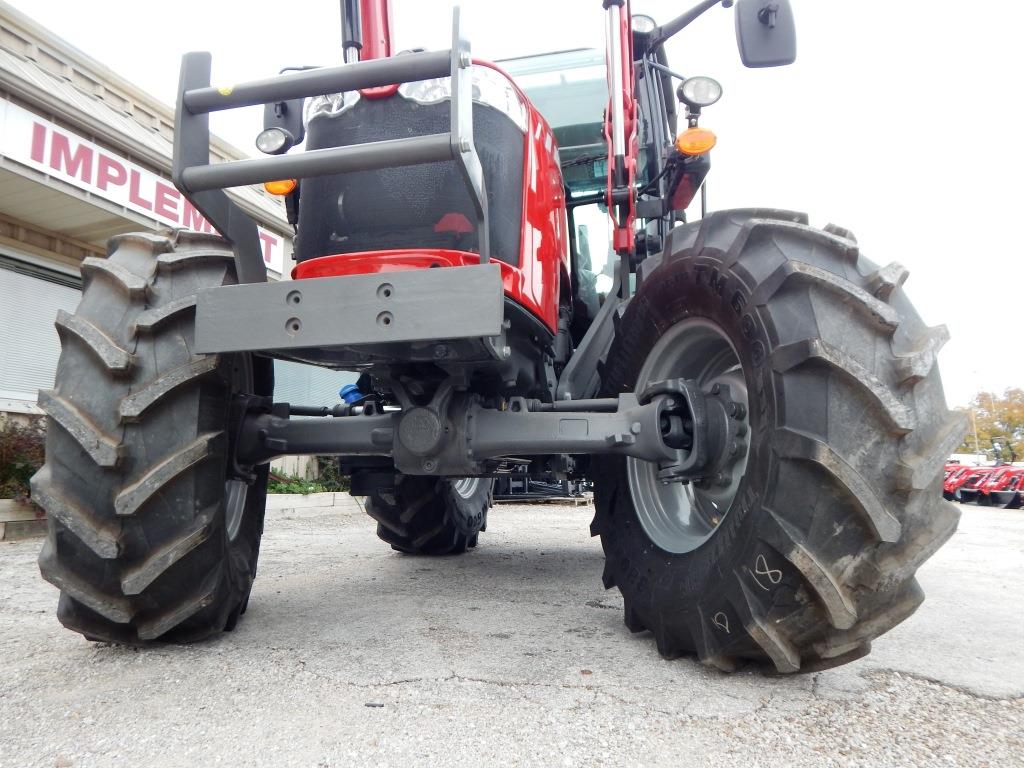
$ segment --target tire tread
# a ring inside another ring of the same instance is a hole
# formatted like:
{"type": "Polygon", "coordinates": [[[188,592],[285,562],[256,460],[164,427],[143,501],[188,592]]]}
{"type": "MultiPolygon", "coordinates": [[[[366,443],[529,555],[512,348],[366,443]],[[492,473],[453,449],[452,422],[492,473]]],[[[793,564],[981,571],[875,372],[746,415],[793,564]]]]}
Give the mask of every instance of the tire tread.
{"type": "Polygon", "coordinates": [[[685,576],[686,601],[668,604],[668,576],[655,561],[643,561],[644,534],[629,533],[639,548],[623,549],[619,541],[635,525],[625,472],[612,471],[611,458],[597,463],[593,535],[600,535],[606,555],[603,583],[619,587],[625,601],[627,626],[651,629],[660,651],[690,650],[705,664],[725,671],[735,668],[740,658],[770,663],[780,673],[825,669],[867,654],[872,640],[910,616],[923,598],[914,573],[955,532],[958,512],[937,495],[942,464],[964,435],[964,417],[945,408],[935,356],[949,337],[945,326],[924,327],[902,291],[909,272],[896,262],[878,268],[863,256],[851,231],[831,225],[821,232],[807,226],[805,217],[783,212],[725,211],[674,230],[629,307],[608,355],[604,394],[627,391],[644,356],[634,334],[667,329],[675,316],[690,317],[680,301],[670,307],[652,306],[641,294],[668,295],[672,279],[713,287],[733,311],[757,313],[771,330],[766,355],[774,387],[798,381],[802,397],[813,381],[822,393],[816,417],[829,427],[845,412],[855,418],[846,437],[808,431],[798,409],[790,416],[777,400],[778,420],[768,426],[775,476],[811,484],[806,508],[759,499],[762,489],[750,491],[760,513],[740,539],[748,552],[770,557],[771,584],[762,583],[742,560],[711,567],[707,577],[717,592],[702,595],[685,576]],[[729,280],[742,282],[749,298],[738,304],[729,280]],[[834,312],[834,318],[853,317],[853,325],[819,314],[834,312]]]}

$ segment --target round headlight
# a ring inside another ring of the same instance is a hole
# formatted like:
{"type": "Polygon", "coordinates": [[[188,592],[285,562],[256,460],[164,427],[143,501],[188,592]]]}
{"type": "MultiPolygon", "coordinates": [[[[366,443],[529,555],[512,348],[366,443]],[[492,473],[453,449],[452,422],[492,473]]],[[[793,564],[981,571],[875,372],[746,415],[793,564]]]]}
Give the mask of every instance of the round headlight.
{"type": "Polygon", "coordinates": [[[262,152],[268,154],[279,154],[285,152],[293,146],[294,140],[290,133],[285,129],[278,127],[274,127],[263,130],[256,138],[256,146],[262,152]]]}
{"type": "Polygon", "coordinates": [[[649,16],[635,13],[632,17],[632,29],[634,32],[648,34],[656,30],[657,24],[653,18],[649,16]]]}
{"type": "Polygon", "coordinates": [[[681,101],[691,107],[701,108],[709,106],[718,101],[722,95],[722,87],[717,81],[709,77],[697,76],[685,79],[678,89],[678,95],[681,101]]]}

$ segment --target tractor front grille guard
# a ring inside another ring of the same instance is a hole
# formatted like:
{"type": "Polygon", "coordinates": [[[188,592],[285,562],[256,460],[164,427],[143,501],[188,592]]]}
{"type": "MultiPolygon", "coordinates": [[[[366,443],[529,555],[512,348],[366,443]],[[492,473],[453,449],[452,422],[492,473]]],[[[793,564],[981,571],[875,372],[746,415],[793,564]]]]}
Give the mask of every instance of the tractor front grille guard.
{"type": "Polygon", "coordinates": [[[175,124],[173,180],[179,190],[233,246],[239,283],[265,282],[266,274],[256,223],[224,193],[225,188],[255,184],[287,178],[302,178],[454,160],[460,170],[476,212],[481,264],[489,261],[489,232],[486,194],[482,166],[473,141],[470,43],[460,35],[458,8],[454,9],[452,46],[448,51],[420,52],[305,71],[219,88],[210,86],[211,56],[205,52],[187,53],[182,60],[175,124]],[[209,112],[442,77],[451,77],[451,116],[449,132],[314,150],[296,154],[209,164],[209,112]]]}

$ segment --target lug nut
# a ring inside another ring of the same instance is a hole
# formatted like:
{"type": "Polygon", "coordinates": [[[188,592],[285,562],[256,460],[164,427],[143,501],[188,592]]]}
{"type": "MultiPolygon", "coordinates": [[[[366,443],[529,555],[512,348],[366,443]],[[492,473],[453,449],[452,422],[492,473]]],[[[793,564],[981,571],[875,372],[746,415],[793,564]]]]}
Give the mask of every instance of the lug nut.
{"type": "Polygon", "coordinates": [[[727,407],[727,412],[730,417],[739,420],[743,419],[746,415],[746,410],[743,404],[732,401],[731,400],[727,407]]]}
{"type": "Polygon", "coordinates": [[[711,394],[715,395],[719,394],[721,390],[721,386],[720,385],[716,383],[711,388],[711,394]]]}

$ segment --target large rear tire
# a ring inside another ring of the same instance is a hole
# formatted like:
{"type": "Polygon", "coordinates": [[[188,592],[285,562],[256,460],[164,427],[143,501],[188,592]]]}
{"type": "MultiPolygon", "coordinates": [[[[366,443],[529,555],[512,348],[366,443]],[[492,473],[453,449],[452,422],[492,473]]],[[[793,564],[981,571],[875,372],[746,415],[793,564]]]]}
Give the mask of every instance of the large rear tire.
{"type": "Polygon", "coordinates": [[[934,357],[947,336],[945,328],[927,328],[900,288],[908,273],[897,263],[880,269],[861,255],[853,236],[840,228],[811,229],[801,214],[760,210],[720,212],[671,232],[663,255],[643,263],[638,290],[621,319],[602,373],[606,397],[644,385],[644,376],[695,378],[706,389],[725,385],[746,407],[737,408],[735,471],[672,493],[648,482],[632,460],[606,456],[595,460],[596,513],[591,532],[600,536],[606,556],[604,583],[623,592],[627,628],[651,632],[666,659],[690,653],[721,669],[733,669],[740,659],[768,662],[783,674],[840,664],[868,653],[871,641],[909,616],[924,599],[914,572],[955,530],[959,512],[941,497],[943,463],[964,435],[964,419],[947,411],[934,357]],[[665,352],[666,345],[690,345],[676,359],[665,352]]]}
{"type": "Polygon", "coordinates": [[[452,479],[423,476],[400,475],[396,477],[394,485],[376,488],[366,499],[366,512],[378,522],[377,535],[394,549],[405,554],[434,555],[461,554],[476,546],[479,533],[486,528],[487,512],[491,504],[492,481],[486,478],[468,478],[452,479]]]}
{"type": "Polygon", "coordinates": [[[221,238],[182,232],[168,238],[135,233],[112,239],[108,259],[88,258],[81,265],[85,282],[82,299],[74,314],[61,313],[56,320],[62,348],[53,391],[41,391],[39,403],[49,416],[45,464],[32,480],[32,496],[49,514],[49,532],[38,561],[42,576],[60,589],[58,618],[64,625],[92,639],[139,645],[151,641],[194,641],[233,627],[245,608],[255,572],[264,515],[267,466],[258,469],[252,485],[228,478],[229,404],[233,391],[272,395],[273,373],[271,361],[246,355],[202,355],[193,353],[195,296],[198,289],[235,282],[233,254],[221,238]]]}

